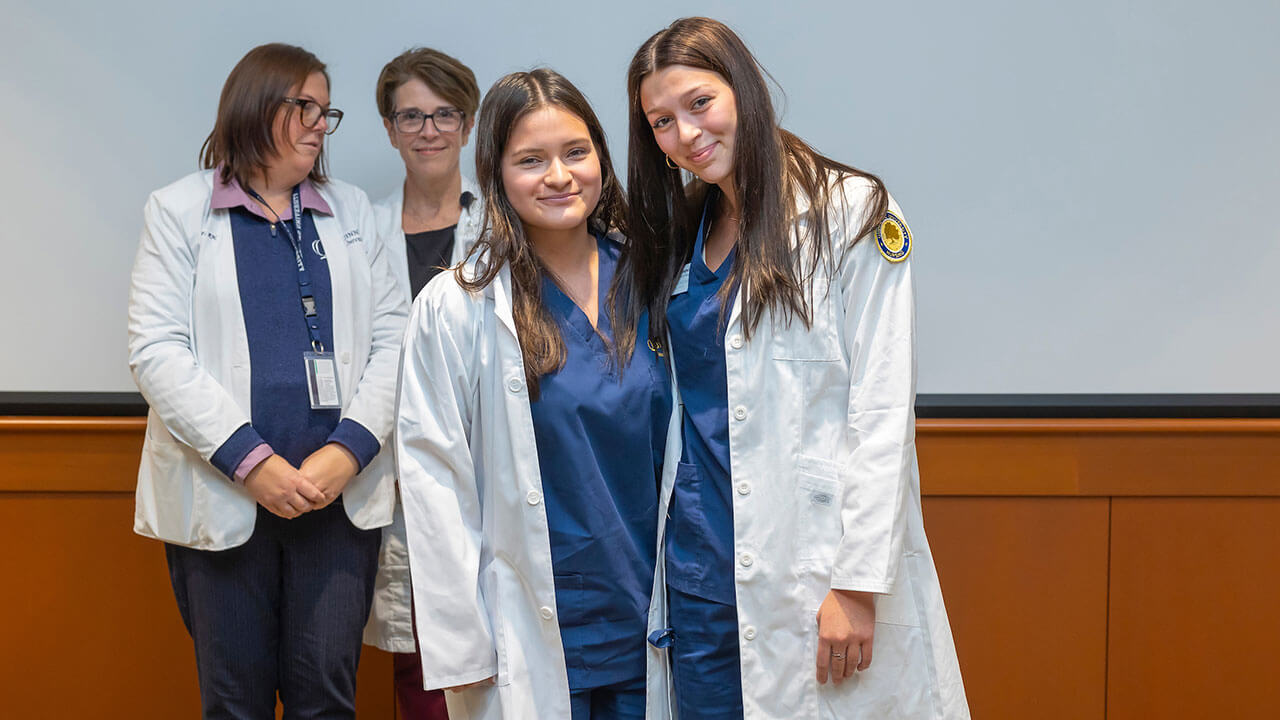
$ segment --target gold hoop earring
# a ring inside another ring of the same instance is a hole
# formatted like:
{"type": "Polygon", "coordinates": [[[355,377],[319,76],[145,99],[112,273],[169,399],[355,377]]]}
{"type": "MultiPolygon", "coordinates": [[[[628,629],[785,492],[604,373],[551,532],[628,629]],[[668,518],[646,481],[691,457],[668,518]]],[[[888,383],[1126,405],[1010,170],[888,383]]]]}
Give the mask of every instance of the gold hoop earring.
{"type": "Polygon", "coordinates": [[[673,163],[669,156],[664,154],[666,164],[670,169],[675,170],[679,170],[680,168],[679,166],[673,163]]]}

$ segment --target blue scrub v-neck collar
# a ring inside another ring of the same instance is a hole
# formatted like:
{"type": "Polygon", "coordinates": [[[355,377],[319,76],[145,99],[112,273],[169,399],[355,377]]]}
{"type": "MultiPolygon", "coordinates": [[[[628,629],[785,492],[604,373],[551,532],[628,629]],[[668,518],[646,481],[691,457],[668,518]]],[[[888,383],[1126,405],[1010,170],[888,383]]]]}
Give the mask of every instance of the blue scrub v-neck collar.
{"type": "Polygon", "coordinates": [[[593,340],[599,340],[598,334],[611,335],[611,329],[605,307],[607,293],[614,276],[616,267],[608,248],[609,241],[605,236],[593,233],[597,243],[597,325],[593,326],[583,310],[556,283],[549,274],[543,273],[543,293],[544,301],[553,312],[557,316],[589,343],[593,340]]]}
{"type": "Polygon", "coordinates": [[[736,242],[716,270],[710,269],[705,260],[705,236],[707,225],[707,216],[715,201],[710,194],[704,205],[696,237],[691,263],[692,275],[701,284],[720,283],[729,275],[736,252],[736,242]]]}

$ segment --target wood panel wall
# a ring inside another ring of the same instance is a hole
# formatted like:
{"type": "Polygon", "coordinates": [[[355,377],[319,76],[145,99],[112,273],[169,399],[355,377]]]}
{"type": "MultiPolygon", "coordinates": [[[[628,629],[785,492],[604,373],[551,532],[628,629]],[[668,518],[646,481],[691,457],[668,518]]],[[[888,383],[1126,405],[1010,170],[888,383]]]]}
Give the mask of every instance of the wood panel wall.
{"type": "MultiPolygon", "coordinates": [[[[981,720],[1271,717],[1280,703],[1275,644],[1280,635],[1280,423],[1275,420],[921,420],[918,441],[925,499],[925,519],[950,614],[973,716],[981,720]]],[[[0,716],[27,718],[175,718],[199,714],[192,648],[172,600],[161,545],[132,534],[133,488],[143,431],[142,419],[0,418],[0,618],[0,716]]],[[[360,672],[359,717],[394,717],[389,655],[366,649],[360,672]]]]}

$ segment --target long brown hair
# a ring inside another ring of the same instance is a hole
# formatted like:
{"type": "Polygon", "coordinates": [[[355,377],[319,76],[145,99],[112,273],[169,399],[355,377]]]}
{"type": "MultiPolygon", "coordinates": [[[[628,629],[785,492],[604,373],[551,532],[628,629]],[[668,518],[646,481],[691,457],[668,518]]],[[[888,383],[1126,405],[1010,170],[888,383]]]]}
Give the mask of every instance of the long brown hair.
{"type": "Polygon", "coordinates": [[[766,312],[777,313],[788,323],[797,316],[808,328],[812,323],[812,299],[806,291],[819,264],[832,261],[827,218],[833,185],[829,175],[863,177],[873,186],[872,208],[854,237],[862,238],[878,224],[887,208],[887,193],[878,177],[825,157],[776,123],[771,97],[760,64],[737,35],[723,23],[702,16],[677,20],[645,41],[635,53],[627,77],[630,112],[628,199],[630,207],[630,241],[624,250],[619,272],[629,274],[631,283],[615,297],[615,341],[624,353],[635,343],[635,318],[648,308],[650,339],[662,343],[667,331],[666,308],[680,270],[691,256],[702,206],[712,188],[697,178],[685,187],[680,170],[671,168],[656,142],[640,100],[640,85],[647,76],[668,66],[681,65],[716,72],[735,93],[737,124],[733,161],[733,181],[739,195],[740,224],[733,265],[720,297],[726,302],[732,288],[740,284],[747,289],[742,300],[743,329],[748,338],[766,312]],[[811,210],[805,232],[793,229],[794,210],[800,198],[807,199],[811,210]]]}
{"type": "MultiPolygon", "coordinates": [[[[284,110],[286,121],[301,108],[282,102],[294,88],[303,84],[308,76],[316,72],[323,74],[328,85],[329,78],[326,67],[314,54],[300,47],[279,43],[271,43],[251,49],[233,68],[222,89],[214,126],[201,148],[201,166],[209,170],[221,166],[220,181],[228,184],[233,178],[243,187],[248,187],[254,174],[266,172],[269,163],[277,154],[273,130],[276,113],[284,110]]],[[[309,176],[314,183],[326,182],[327,164],[323,145],[309,176]]]]}
{"type": "Polygon", "coordinates": [[[513,313],[531,398],[538,397],[539,377],[564,367],[566,348],[559,327],[542,301],[542,278],[545,268],[531,246],[520,218],[507,197],[502,181],[502,164],[512,130],[522,117],[545,106],[555,106],[580,118],[586,126],[601,166],[602,193],[587,222],[599,233],[611,228],[624,229],[626,210],[622,190],[613,169],[602,126],[586,98],[575,86],[554,70],[541,68],[526,72],[512,73],[498,80],[486,94],[480,109],[477,133],[476,168],[478,184],[486,201],[480,238],[470,252],[481,260],[474,275],[460,266],[454,271],[461,287],[477,292],[492,282],[504,264],[511,267],[513,313]]]}

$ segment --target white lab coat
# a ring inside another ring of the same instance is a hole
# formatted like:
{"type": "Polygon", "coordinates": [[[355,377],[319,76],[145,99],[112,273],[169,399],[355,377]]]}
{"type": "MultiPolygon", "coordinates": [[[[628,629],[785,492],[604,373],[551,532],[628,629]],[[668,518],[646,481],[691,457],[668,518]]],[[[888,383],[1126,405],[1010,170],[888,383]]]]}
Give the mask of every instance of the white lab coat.
{"type": "MultiPolygon", "coordinates": [[[[384,528],[371,614],[364,631],[363,642],[389,652],[412,653],[415,649],[412,626],[409,565],[402,506],[397,502],[392,523],[384,528]]],[[[402,224],[404,193],[402,183],[396,190],[373,206],[379,238],[386,248],[392,266],[396,272],[406,308],[412,302],[405,235],[402,224]]],[[[464,175],[462,179],[462,191],[471,193],[475,198],[468,207],[462,209],[455,232],[455,240],[449,265],[454,266],[462,262],[477,240],[483,217],[483,205],[478,185],[464,175]]],[[[391,455],[389,443],[380,455],[391,455]]]]}
{"type": "MultiPolygon", "coordinates": [[[[813,327],[807,331],[799,319],[789,325],[766,314],[749,339],[743,333],[740,292],[729,314],[725,343],[734,529],[735,576],[745,717],[783,720],[865,718],[903,720],[968,718],[969,713],[942,596],[923,527],[914,437],[915,359],[912,262],[889,263],[871,236],[850,247],[834,270],[819,268],[813,279],[813,327]],[[817,609],[830,588],[878,592],[872,667],[836,685],[816,683],[817,609]]],[[[863,221],[870,185],[853,177],[836,193],[829,219],[832,245],[838,258],[863,221]]],[[[799,211],[799,223],[806,223],[807,202],[799,211]]]]}
{"type": "MultiPolygon", "coordinates": [[[[550,541],[525,375],[512,312],[511,280],[506,266],[486,289],[474,295],[463,290],[450,273],[436,277],[415,301],[406,333],[395,440],[413,576],[429,580],[413,583],[425,688],[459,686],[496,675],[497,685],[446,694],[451,718],[544,720],[570,717],[567,671],[557,618],[550,541]]],[[[665,652],[648,646],[648,717],[671,718],[670,681],[665,652]]],[[[680,454],[678,406],[674,407],[669,428],[663,474],[663,504],[667,501],[680,454]]],[[[660,628],[666,616],[664,592],[653,592],[650,624],[660,628]]],[[[654,586],[662,589],[660,560],[654,586]]],[[[659,538],[666,520],[659,517],[659,538]]]]}
{"type": "MultiPolygon", "coordinates": [[[[250,356],[239,294],[229,212],[210,208],[214,172],[202,170],[151,194],[144,211],[144,227],[132,274],[129,302],[129,361],[134,379],[150,407],[136,491],[135,531],[142,535],[203,550],[222,550],[243,544],[253,532],[257,505],[249,494],[208,462],[214,453],[240,426],[250,422],[250,356]]],[[[316,187],[335,214],[313,216],[325,251],[332,286],[333,338],[342,395],[342,417],[357,421],[385,444],[392,428],[398,351],[406,311],[383,246],[377,240],[372,210],[363,190],[332,180],[316,187]]],[[[381,455],[346,486],[341,497],[352,524],[365,530],[390,523],[396,498],[391,460],[381,455]]]]}

